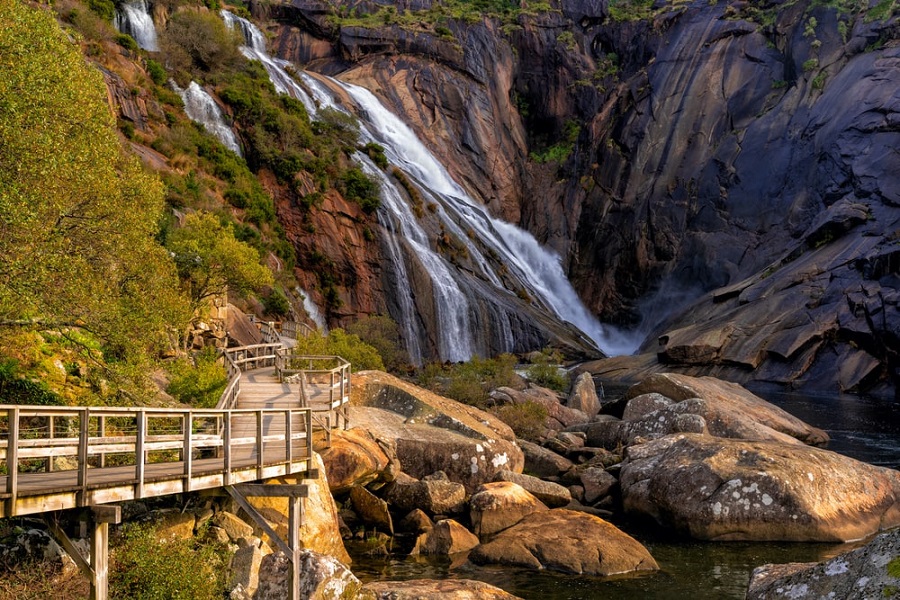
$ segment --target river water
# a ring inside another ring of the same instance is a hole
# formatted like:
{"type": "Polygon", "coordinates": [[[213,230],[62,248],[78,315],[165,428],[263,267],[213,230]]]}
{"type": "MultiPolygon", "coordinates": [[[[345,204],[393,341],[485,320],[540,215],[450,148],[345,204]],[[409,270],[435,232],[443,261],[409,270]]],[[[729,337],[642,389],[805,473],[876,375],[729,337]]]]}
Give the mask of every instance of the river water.
{"type": "MultiPolygon", "coordinates": [[[[751,571],[757,566],[768,563],[818,562],[854,548],[860,544],[712,542],[699,542],[676,538],[652,526],[620,519],[610,520],[643,543],[661,566],[660,572],[648,575],[600,578],[498,567],[478,567],[459,557],[454,560],[404,557],[401,547],[392,556],[370,557],[351,547],[347,549],[353,554],[353,571],[362,581],[385,580],[465,578],[485,581],[528,600],[591,600],[644,599],[711,600],[744,599],[751,571]]],[[[789,394],[773,390],[755,389],[755,393],[811,424],[827,431],[831,437],[830,449],[873,464],[894,468],[900,467],[900,404],[851,396],[830,397],[789,394]]]]}

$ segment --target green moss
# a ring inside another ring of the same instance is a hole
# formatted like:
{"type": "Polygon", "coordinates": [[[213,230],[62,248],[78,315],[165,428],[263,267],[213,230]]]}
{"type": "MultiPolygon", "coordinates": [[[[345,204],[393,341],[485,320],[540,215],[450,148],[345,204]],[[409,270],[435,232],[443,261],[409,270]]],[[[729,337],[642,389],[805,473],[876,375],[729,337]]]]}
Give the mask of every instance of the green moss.
{"type": "Polygon", "coordinates": [[[890,561],[887,565],[886,569],[889,576],[900,579],[900,556],[897,556],[890,561]]]}

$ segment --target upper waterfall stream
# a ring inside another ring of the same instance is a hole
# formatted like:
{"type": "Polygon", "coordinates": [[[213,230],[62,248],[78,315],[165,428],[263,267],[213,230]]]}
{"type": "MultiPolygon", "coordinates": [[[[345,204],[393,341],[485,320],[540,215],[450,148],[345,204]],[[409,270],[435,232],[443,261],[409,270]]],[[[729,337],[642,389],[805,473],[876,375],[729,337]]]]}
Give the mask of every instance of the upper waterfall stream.
{"type": "Polygon", "coordinates": [[[389,263],[384,266],[392,288],[388,302],[391,315],[399,324],[411,359],[416,365],[430,359],[461,361],[477,355],[533,349],[554,338],[565,338],[584,348],[595,347],[614,354],[612,335],[584,306],[565,275],[559,257],[541,246],[531,234],[494,217],[453,180],[448,171],[402,120],[388,110],[369,90],[339,80],[297,71],[297,80],[285,68],[290,63],[267,55],[264,36],[251,22],[223,10],[222,15],[228,26],[240,28],[247,43],[241,52],[263,64],[276,90],[301,100],[312,118],[324,107],[356,115],[360,123],[360,142],[382,145],[389,163],[399,169],[419,193],[418,205],[399,181],[358,152],[354,157],[366,174],[380,184],[382,203],[377,214],[382,230],[383,251],[389,263]],[[426,294],[420,282],[424,274],[430,284],[426,294]]]}
{"type": "Polygon", "coordinates": [[[156,30],[152,19],[149,13],[149,8],[146,0],[130,0],[121,5],[115,14],[114,23],[115,28],[122,33],[130,35],[137,43],[140,48],[154,53],[159,50],[156,30]]]}

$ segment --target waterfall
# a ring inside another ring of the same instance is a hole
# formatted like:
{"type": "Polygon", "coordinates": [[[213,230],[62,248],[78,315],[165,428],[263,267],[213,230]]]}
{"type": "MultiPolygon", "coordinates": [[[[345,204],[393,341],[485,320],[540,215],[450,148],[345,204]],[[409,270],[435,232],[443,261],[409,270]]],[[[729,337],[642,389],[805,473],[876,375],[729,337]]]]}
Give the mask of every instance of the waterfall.
{"type": "Polygon", "coordinates": [[[309,293],[300,286],[295,287],[295,291],[302,299],[302,305],[308,316],[315,324],[320,333],[328,333],[327,325],[323,316],[317,305],[313,302],[309,293]]]}
{"type": "Polygon", "coordinates": [[[277,92],[288,95],[302,102],[311,117],[315,112],[316,107],[313,101],[299,83],[287,72],[286,68],[291,66],[289,61],[273,58],[266,51],[265,37],[259,29],[247,20],[223,9],[220,13],[226,24],[232,28],[239,28],[247,44],[240,48],[243,55],[252,60],[257,60],[262,64],[277,92]]]}
{"type": "Polygon", "coordinates": [[[530,344],[546,342],[549,329],[562,332],[586,346],[608,347],[609,333],[586,308],[567,279],[558,256],[543,248],[529,233],[493,217],[458,185],[439,161],[398,117],[387,110],[369,90],[328,77],[323,80],[301,71],[297,73],[301,84],[284,68],[290,64],[267,55],[264,36],[252,23],[222,10],[227,25],[240,28],[248,45],[241,48],[246,57],[261,61],[277,90],[301,100],[313,119],[321,106],[348,113],[329,86],[343,89],[356,105],[361,141],[381,144],[390,163],[400,167],[428,204],[429,214],[424,217],[411,206],[405,191],[362,153],[353,157],[367,175],[380,184],[382,204],[376,216],[385,233],[382,241],[389,264],[384,267],[391,284],[391,314],[398,322],[412,362],[419,365],[435,352],[423,345],[430,339],[440,360],[463,361],[478,353],[523,351],[522,332],[530,332],[530,344]],[[439,251],[436,230],[458,245],[465,267],[439,251]],[[414,290],[414,273],[426,273],[431,287],[427,302],[414,290]],[[426,303],[432,313],[430,320],[422,314],[426,303]]]}
{"type": "Polygon", "coordinates": [[[201,124],[208,132],[212,134],[225,146],[240,156],[242,156],[240,145],[234,132],[225,121],[223,112],[210,95],[193,80],[186,89],[181,89],[171,80],[170,84],[183,100],[185,113],[194,121],[201,124]]]}
{"type": "Polygon", "coordinates": [[[149,12],[149,8],[146,0],[131,0],[122,4],[115,14],[114,19],[114,26],[118,31],[129,35],[137,42],[138,46],[147,51],[155,52],[159,50],[155,27],[149,12]]]}

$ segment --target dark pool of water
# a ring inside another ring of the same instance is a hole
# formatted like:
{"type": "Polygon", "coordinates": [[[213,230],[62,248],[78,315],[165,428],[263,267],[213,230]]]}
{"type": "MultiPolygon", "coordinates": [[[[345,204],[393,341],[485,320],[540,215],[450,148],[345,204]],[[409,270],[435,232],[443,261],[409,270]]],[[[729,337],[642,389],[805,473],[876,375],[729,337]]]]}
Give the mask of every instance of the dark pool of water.
{"type": "MultiPolygon", "coordinates": [[[[792,543],[699,542],[675,538],[645,524],[614,520],[616,525],[643,543],[661,566],[660,572],[636,577],[597,578],[497,567],[476,567],[460,556],[456,560],[403,557],[403,548],[390,557],[368,557],[349,549],[354,558],[353,571],[362,581],[385,580],[465,578],[485,581],[528,600],[591,600],[644,599],[711,600],[744,599],[751,571],[763,563],[818,562],[854,548],[850,545],[792,543]]],[[[783,393],[777,390],[754,389],[757,394],[807,422],[824,430],[833,438],[828,448],[875,465],[900,468],[900,404],[851,396],[823,397],[783,393]]]]}

